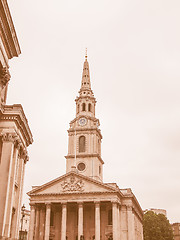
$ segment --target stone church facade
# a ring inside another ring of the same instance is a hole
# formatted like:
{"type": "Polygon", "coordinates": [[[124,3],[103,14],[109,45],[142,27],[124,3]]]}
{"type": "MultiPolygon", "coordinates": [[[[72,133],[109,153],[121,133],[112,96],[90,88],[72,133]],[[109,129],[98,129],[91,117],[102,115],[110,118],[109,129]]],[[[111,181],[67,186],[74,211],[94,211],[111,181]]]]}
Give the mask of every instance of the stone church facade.
{"type": "Polygon", "coordinates": [[[25,115],[22,107],[20,104],[8,105],[6,103],[8,84],[11,78],[9,70],[9,60],[16,56],[17,58],[20,53],[20,49],[18,41],[11,16],[8,5],[6,0],[0,0],[0,239],[18,239],[19,231],[19,224],[24,177],[25,165],[28,159],[27,148],[32,142],[32,135],[25,115]]]}
{"type": "Polygon", "coordinates": [[[103,161],[101,157],[101,143],[102,137],[99,120],[95,117],[95,111],[96,101],[91,86],[88,61],[86,55],[83,70],[81,88],[79,92],[79,96],[75,99],[76,105],[76,117],[70,123],[70,127],[68,131],[69,142],[68,145],[68,153],[66,157],[66,174],[43,185],[34,187],[29,193],[31,210],[30,219],[29,240],[109,240],[143,240],[143,231],[142,224],[143,212],[138,202],[131,189],[120,189],[116,183],[103,183],[103,161]]]}

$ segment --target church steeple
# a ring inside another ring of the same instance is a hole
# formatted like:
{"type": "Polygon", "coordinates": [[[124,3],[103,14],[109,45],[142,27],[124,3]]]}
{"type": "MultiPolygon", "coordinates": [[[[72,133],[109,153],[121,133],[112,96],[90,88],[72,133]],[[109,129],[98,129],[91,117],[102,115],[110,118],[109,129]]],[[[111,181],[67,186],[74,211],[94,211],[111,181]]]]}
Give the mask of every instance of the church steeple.
{"type": "Polygon", "coordinates": [[[87,90],[91,90],[90,74],[89,71],[89,64],[87,60],[87,51],[86,49],[85,62],[84,60],[83,72],[82,76],[81,89],[80,91],[87,90]]]}
{"type": "Polygon", "coordinates": [[[79,93],[79,97],[76,98],[76,116],[83,115],[85,114],[89,116],[95,117],[95,107],[96,101],[92,90],[91,87],[90,75],[89,64],[87,60],[87,54],[86,52],[85,59],[83,66],[83,71],[82,76],[81,87],[79,93]]]}
{"type": "Polygon", "coordinates": [[[76,105],[76,115],[75,119],[70,122],[70,127],[68,131],[69,138],[68,153],[66,157],[67,160],[66,165],[66,172],[70,171],[76,167],[77,171],[82,174],[97,180],[102,181],[103,176],[102,169],[104,163],[101,157],[101,141],[102,137],[101,132],[99,128],[99,120],[95,116],[95,112],[96,100],[92,91],[91,86],[90,77],[89,64],[87,60],[87,53],[85,59],[83,66],[83,71],[82,76],[81,87],[79,92],[79,96],[75,99],[76,105]]]}

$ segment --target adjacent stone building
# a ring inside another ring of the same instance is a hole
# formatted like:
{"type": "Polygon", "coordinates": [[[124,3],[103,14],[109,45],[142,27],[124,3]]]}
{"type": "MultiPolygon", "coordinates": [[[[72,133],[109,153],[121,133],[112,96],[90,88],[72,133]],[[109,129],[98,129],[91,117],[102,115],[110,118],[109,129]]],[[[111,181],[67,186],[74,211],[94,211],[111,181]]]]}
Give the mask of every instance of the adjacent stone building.
{"type": "Polygon", "coordinates": [[[174,223],[171,225],[172,227],[174,238],[174,240],[180,240],[180,223],[174,223]]]}
{"type": "Polygon", "coordinates": [[[166,216],[167,218],[167,213],[165,209],[161,209],[152,208],[144,210],[144,214],[145,213],[149,211],[152,211],[157,214],[162,214],[166,216]]]}
{"type": "Polygon", "coordinates": [[[23,183],[25,163],[28,159],[27,152],[27,148],[32,142],[32,135],[28,125],[28,123],[21,105],[6,105],[7,91],[10,78],[9,67],[9,59],[16,57],[20,54],[20,49],[18,41],[12,20],[8,5],[6,0],[0,0],[0,72],[0,239],[18,239],[20,213],[22,194],[23,183]]]}
{"type": "Polygon", "coordinates": [[[103,183],[103,167],[104,163],[101,157],[101,145],[102,137],[99,120],[95,117],[95,111],[96,101],[91,86],[88,61],[86,56],[84,64],[81,86],[78,97],[76,99],[76,117],[70,123],[70,127],[68,131],[69,140],[68,149],[68,153],[66,157],[66,174],[55,179],[41,186],[35,187],[29,192],[31,210],[30,219],[29,240],[85,240],[143,240],[143,231],[142,224],[143,212],[136,198],[130,189],[120,189],[116,183],[103,183]]]}
{"type": "Polygon", "coordinates": [[[29,227],[30,217],[30,211],[26,209],[25,208],[25,207],[23,206],[21,209],[20,226],[19,227],[19,239],[23,240],[27,240],[28,238],[29,227]],[[22,209],[23,208],[24,207],[24,209],[22,209]]]}

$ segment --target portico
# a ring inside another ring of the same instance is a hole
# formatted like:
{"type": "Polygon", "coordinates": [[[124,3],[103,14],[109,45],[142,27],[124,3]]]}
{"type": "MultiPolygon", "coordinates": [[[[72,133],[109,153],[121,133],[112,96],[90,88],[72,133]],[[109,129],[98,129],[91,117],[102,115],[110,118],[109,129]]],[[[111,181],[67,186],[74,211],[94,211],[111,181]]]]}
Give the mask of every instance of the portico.
{"type": "Polygon", "coordinates": [[[114,239],[118,239],[116,232],[118,227],[118,217],[120,209],[120,205],[118,202],[100,201],[84,202],[61,202],[57,203],[53,202],[49,203],[37,203],[31,205],[31,210],[33,209],[31,217],[31,230],[29,234],[29,240],[33,240],[34,235],[36,240],[40,239],[40,235],[44,236],[44,240],[55,239],[53,240],[59,239],[63,240],[70,239],[76,239],[80,240],[84,238],[85,239],[108,239],[105,237],[112,232],[114,239]],[[100,221],[103,217],[104,221],[100,221]],[[40,227],[43,230],[39,231],[40,227]],[[39,226],[43,224],[43,227],[39,226]]]}

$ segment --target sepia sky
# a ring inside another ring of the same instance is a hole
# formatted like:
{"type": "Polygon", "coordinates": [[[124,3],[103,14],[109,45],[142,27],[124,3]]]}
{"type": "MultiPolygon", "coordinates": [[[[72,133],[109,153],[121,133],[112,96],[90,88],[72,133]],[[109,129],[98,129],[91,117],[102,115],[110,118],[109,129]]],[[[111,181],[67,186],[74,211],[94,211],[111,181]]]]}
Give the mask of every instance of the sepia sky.
{"type": "Polygon", "coordinates": [[[32,185],[41,185],[65,173],[65,156],[67,152],[67,131],[70,122],[75,116],[75,100],[80,87],[85,50],[87,46],[91,81],[93,91],[97,100],[96,115],[100,120],[103,138],[102,145],[102,157],[105,163],[104,168],[104,182],[116,182],[120,188],[131,188],[143,209],[152,208],[161,208],[167,210],[167,216],[170,222],[180,222],[180,13],[180,0],[174,0],[75,0],[18,0],[14,1],[8,1],[18,37],[22,53],[19,58],[15,58],[10,61],[10,69],[11,77],[8,94],[7,104],[21,103],[23,107],[33,134],[34,142],[28,149],[30,159],[26,166],[23,203],[28,207],[28,199],[26,192],[30,191],[32,185]]]}

